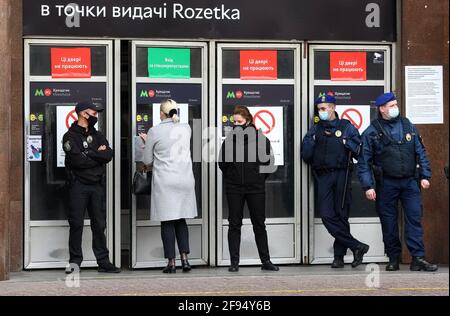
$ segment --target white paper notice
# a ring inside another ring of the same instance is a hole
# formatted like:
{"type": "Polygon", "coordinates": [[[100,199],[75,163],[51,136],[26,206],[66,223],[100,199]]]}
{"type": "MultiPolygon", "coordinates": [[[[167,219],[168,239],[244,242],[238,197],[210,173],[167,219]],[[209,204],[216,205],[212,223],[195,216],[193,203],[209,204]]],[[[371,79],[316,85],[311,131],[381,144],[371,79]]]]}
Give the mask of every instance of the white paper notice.
{"type": "MultiPolygon", "coordinates": [[[[181,103],[177,103],[178,109],[178,114],[180,119],[180,123],[188,123],[189,112],[188,111],[188,104],[181,103]]],[[[159,125],[161,121],[160,118],[160,104],[158,103],[154,103],[153,106],[153,126],[159,125]]]]}
{"type": "Polygon", "coordinates": [[[405,89],[406,101],[405,105],[406,111],[406,117],[411,120],[413,124],[443,124],[443,66],[405,66],[405,89]]]}
{"type": "Polygon", "coordinates": [[[270,140],[274,155],[275,161],[275,165],[284,165],[284,137],[283,132],[284,128],[283,115],[283,106],[272,106],[270,107],[250,107],[248,108],[250,112],[254,118],[254,123],[257,129],[261,129],[266,137],[270,140]]]}

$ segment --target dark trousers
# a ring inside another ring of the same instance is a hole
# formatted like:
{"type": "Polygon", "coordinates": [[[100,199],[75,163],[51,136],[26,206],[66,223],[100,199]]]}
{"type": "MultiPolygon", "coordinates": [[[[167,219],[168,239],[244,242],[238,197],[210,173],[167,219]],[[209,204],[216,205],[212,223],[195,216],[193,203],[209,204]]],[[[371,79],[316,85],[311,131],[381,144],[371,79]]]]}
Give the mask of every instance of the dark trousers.
{"type": "Polygon", "coordinates": [[[231,263],[239,263],[240,254],[241,229],[243,217],[244,204],[246,200],[250,213],[250,217],[252,224],[258,251],[261,262],[264,262],[270,259],[267,235],[265,224],[265,193],[227,193],[227,197],[229,210],[229,215],[228,219],[229,223],[228,238],[231,263]]]}
{"type": "Polygon", "coordinates": [[[83,260],[82,247],[82,236],[84,224],[85,211],[87,210],[91,223],[91,228],[93,237],[92,244],[92,248],[98,263],[101,264],[109,261],[109,253],[107,246],[105,233],[106,225],[106,213],[104,187],[99,184],[84,184],[75,179],[71,184],[69,194],[70,204],[68,220],[70,226],[69,241],[70,263],[75,263],[80,265],[83,260]]]}
{"type": "Polygon", "coordinates": [[[407,246],[412,256],[424,256],[423,230],[421,225],[422,211],[421,193],[418,182],[413,178],[397,179],[384,177],[382,185],[377,185],[376,194],[377,192],[376,207],[381,220],[383,235],[383,239],[386,255],[392,258],[401,256],[401,243],[399,238],[398,207],[398,202],[401,201],[404,212],[405,222],[405,234],[407,246]]]}
{"type": "Polygon", "coordinates": [[[180,254],[184,253],[189,254],[190,251],[189,246],[189,238],[188,227],[185,219],[177,219],[179,220],[163,221],[161,223],[161,234],[163,245],[165,258],[170,259],[175,258],[175,240],[177,241],[179,252],[180,254]]]}
{"type": "Polygon", "coordinates": [[[343,210],[341,207],[345,182],[345,176],[346,172],[343,168],[342,170],[337,170],[320,175],[317,176],[317,186],[318,190],[317,195],[319,213],[322,219],[322,221],[327,230],[335,239],[333,247],[334,249],[334,255],[340,257],[345,256],[349,247],[352,251],[361,243],[353,237],[350,232],[350,225],[348,220],[351,203],[351,174],[348,175],[347,191],[343,210]]]}

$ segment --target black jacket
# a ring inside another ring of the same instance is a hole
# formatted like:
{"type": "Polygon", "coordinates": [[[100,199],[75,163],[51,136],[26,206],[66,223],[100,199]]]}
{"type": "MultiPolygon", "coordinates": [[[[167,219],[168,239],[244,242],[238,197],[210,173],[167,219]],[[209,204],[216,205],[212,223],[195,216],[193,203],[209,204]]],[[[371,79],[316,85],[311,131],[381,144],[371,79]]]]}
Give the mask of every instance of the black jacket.
{"type": "Polygon", "coordinates": [[[255,192],[265,192],[265,181],[270,174],[275,171],[274,158],[269,139],[260,130],[256,130],[255,125],[251,124],[243,127],[237,126],[230,133],[222,144],[219,156],[219,167],[223,174],[227,192],[242,192],[243,190],[255,192]]]}
{"type": "Polygon", "coordinates": [[[65,166],[69,180],[78,179],[81,183],[90,184],[101,183],[104,177],[106,169],[104,165],[113,159],[113,151],[110,147],[108,142],[102,133],[91,127],[87,131],[76,123],[75,121],[63,137],[63,148],[65,152],[65,166]],[[105,151],[98,151],[98,148],[103,145],[107,146],[105,151]]]}

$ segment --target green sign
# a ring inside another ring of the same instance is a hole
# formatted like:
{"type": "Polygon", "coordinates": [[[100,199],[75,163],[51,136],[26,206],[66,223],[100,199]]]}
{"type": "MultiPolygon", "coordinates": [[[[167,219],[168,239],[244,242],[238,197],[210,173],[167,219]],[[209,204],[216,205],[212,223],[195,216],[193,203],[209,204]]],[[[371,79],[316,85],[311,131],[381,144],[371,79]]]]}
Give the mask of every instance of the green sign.
{"type": "Polygon", "coordinates": [[[182,79],[190,78],[190,49],[178,48],[148,48],[148,69],[149,77],[154,78],[184,78],[182,79]]]}

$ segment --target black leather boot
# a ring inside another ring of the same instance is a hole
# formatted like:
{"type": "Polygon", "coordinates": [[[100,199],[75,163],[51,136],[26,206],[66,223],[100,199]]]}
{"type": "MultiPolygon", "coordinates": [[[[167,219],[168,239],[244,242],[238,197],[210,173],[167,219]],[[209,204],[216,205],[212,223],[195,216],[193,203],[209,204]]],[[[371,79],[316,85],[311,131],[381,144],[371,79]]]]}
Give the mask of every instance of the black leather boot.
{"type": "Polygon", "coordinates": [[[369,245],[362,243],[360,243],[353,252],[354,252],[354,260],[351,264],[353,268],[354,268],[361,264],[363,260],[363,256],[367,253],[369,249],[369,245]]]}
{"type": "Polygon", "coordinates": [[[389,263],[386,266],[386,271],[397,271],[401,268],[399,268],[400,258],[398,257],[392,257],[389,259],[389,263]]]}
{"type": "Polygon", "coordinates": [[[191,269],[191,267],[189,263],[187,257],[186,259],[182,259],[181,261],[182,265],[182,271],[185,272],[189,272],[191,269]]]}
{"type": "Polygon", "coordinates": [[[331,268],[344,268],[344,260],[343,256],[335,256],[333,261],[331,265],[331,268]]]}
{"type": "Polygon", "coordinates": [[[263,262],[261,268],[262,270],[273,271],[279,271],[279,267],[275,266],[270,260],[266,260],[268,261],[263,262]]]}
{"type": "Polygon", "coordinates": [[[231,262],[231,264],[228,270],[230,272],[238,272],[239,270],[239,263],[237,262],[231,262]]]}
{"type": "Polygon", "coordinates": [[[109,262],[99,264],[98,267],[98,272],[105,273],[120,273],[121,271],[121,269],[117,267],[115,267],[112,263],[108,261],[109,262]]]}
{"type": "Polygon", "coordinates": [[[169,264],[163,269],[163,273],[176,273],[176,266],[174,265],[169,264]]]}
{"type": "Polygon", "coordinates": [[[426,261],[424,257],[412,257],[412,261],[410,265],[410,270],[413,271],[422,271],[431,272],[436,271],[438,270],[438,266],[434,264],[432,264],[426,261]]]}

